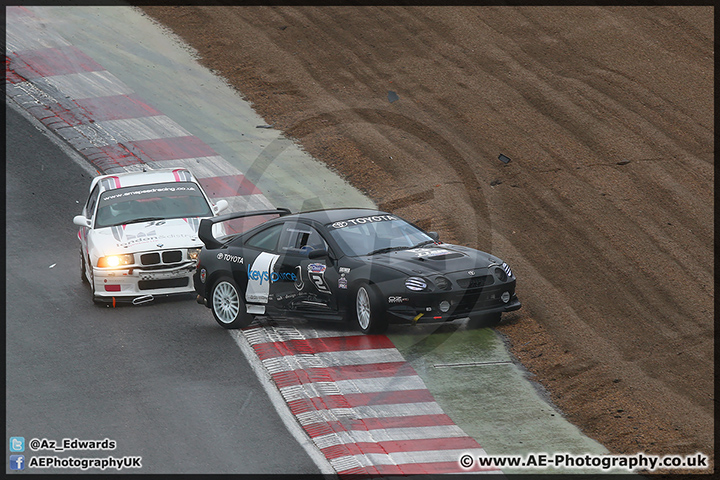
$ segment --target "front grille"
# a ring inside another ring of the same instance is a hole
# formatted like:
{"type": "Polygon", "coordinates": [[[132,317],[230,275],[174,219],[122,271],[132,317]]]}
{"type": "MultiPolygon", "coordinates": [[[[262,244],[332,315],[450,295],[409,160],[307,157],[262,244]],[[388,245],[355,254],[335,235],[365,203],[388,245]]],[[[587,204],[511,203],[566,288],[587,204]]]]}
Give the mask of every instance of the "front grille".
{"type": "Polygon", "coordinates": [[[461,279],[457,280],[458,285],[463,288],[468,289],[480,288],[487,285],[491,285],[493,282],[493,278],[489,274],[484,276],[479,276],[468,278],[461,279]]]}
{"type": "Polygon", "coordinates": [[[160,263],[160,257],[159,253],[147,253],[149,254],[145,254],[141,255],[141,264],[144,265],[152,265],[160,263]]]}
{"type": "Polygon", "coordinates": [[[162,257],[164,263],[176,263],[181,261],[182,259],[182,252],[179,250],[175,250],[173,251],[169,251],[163,252],[162,257]]]}
{"type": "Polygon", "coordinates": [[[184,287],[188,286],[189,282],[189,277],[183,277],[179,278],[156,280],[142,280],[138,282],[138,286],[139,290],[147,290],[169,288],[175,288],[184,287]]]}
{"type": "MultiPolygon", "coordinates": [[[[181,262],[183,259],[183,254],[181,250],[171,250],[162,252],[162,263],[167,264],[172,264],[181,262]]],[[[154,252],[140,255],[141,265],[156,265],[161,263],[161,254],[158,252],[154,252]]]]}

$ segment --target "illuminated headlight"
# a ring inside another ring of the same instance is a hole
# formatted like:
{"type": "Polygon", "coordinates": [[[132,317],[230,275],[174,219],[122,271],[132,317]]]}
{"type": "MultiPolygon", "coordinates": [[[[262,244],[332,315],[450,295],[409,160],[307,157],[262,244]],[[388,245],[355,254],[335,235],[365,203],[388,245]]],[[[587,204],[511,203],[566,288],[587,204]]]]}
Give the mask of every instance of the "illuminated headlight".
{"type": "Polygon", "coordinates": [[[442,300],[439,305],[439,309],[442,313],[446,313],[449,311],[450,307],[450,302],[446,300],[442,300]]]}
{"type": "Polygon", "coordinates": [[[189,248],[187,251],[187,256],[189,260],[198,260],[201,249],[202,248],[189,248]]]}
{"type": "Polygon", "coordinates": [[[418,277],[410,277],[405,280],[405,285],[407,289],[415,291],[421,291],[426,289],[427,285],[426,281],[422,278],[418,277]]]}
{"type": "Polygon", "coordinates": [[[501,296],[501,300],[505,303],[508,303],[510,299],[510,295],[509,292],[505,291],[507,292],[503,292],[501,296]]]}
{"type": "Polygon", "coordinates": [[[104,268],[109,267],[115,267],[127,265],[131,265],[135,262],[132,254],[123,254],[121,255],[113,255],[102,257],[98,261],[98,267],[104,268]]]}

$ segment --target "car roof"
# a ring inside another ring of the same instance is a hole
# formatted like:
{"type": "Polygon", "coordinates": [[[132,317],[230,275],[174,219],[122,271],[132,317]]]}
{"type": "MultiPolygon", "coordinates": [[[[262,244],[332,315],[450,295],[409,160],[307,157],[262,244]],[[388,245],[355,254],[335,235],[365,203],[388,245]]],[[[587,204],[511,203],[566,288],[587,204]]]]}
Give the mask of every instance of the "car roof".
{"type": "Polygon", "coordinates": [[[163,169],[136,171],[105,175],[94,178],[91,184],[91,191],[98,182],[102,191],[125,187],[151,184],[175,182],[186,182],[190,181],[198,183],[190,171],[184,168],[168,168],[163,169]]]}
{"type": "Polygon", "coordinates": [[[345,220],[376,215],[389,215],[387,212],[376,209],[362,208],[337,208],[333,209],[318,210],[306,212],[301,212],[296,214],[283,217],[284,219],[301,218],[314,220],[324,224],[345,220]]]}

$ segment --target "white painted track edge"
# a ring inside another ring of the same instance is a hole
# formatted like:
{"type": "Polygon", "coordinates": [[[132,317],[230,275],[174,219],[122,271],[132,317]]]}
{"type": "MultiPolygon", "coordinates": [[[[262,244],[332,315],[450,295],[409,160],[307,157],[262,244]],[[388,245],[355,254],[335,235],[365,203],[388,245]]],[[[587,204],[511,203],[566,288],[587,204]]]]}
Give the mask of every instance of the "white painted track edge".
{"type": "Polygon", "coordinates": [[[323,475],[332,475],[334,479],[337,473],[329,461],[303,429],[298,422],[267,371],[241,331],[231,329],[230,334],[247,360],[269,397],[279,416],[289,431],[307,453],[323,475]]]}

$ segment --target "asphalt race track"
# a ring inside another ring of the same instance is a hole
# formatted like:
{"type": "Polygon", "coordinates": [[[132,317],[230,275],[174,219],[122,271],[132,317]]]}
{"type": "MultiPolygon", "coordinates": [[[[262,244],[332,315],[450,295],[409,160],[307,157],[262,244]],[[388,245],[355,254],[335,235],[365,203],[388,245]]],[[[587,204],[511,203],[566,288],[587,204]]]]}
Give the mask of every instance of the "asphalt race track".
{"type": "MultiPolygon", "coordinates": [[[[144,307],[107,308],[92,304],[89,288],[80,281],[77,230],[72,221],[85,199],[91,176],[20,114],[6,105],[6,283],[6,429],[8,436],[44,439],[116,440],[117,446],[114,451],[74,452],[77,457],[142,457],[142,473],[318,473],[318,469],[295,439],[287,431],[258,380],[231,337],[190,298],[160,302],[144,307]]],[[[72,457],[72,452],[41,452],[47,456],[72,457]]],[[[41,472],[62,473],[69,469],[48,469],[41,472]]]]}

